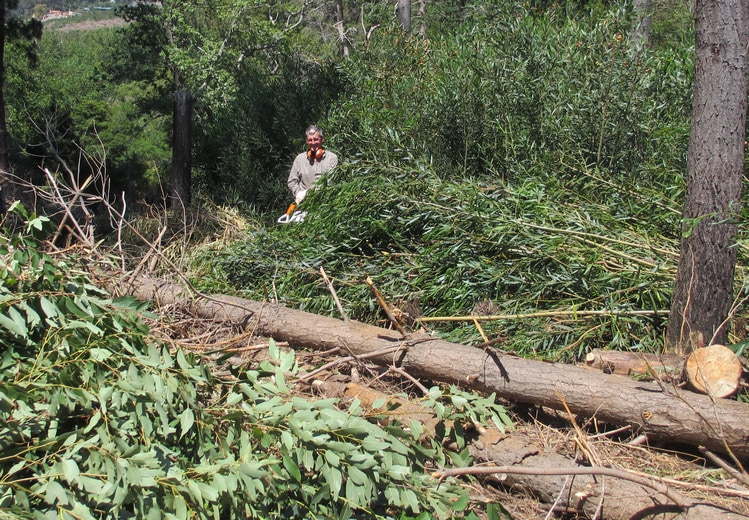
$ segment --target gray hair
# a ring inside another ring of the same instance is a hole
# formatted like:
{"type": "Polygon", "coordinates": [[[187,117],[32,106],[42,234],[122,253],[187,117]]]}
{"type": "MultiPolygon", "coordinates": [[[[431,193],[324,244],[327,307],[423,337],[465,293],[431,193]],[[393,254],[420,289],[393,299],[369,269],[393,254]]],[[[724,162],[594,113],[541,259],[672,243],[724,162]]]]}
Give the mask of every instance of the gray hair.
{"type": "Polygon", "coordinates": [[[310,135],[314,135],[312,134],[318,133],[321,138],[323,138],[323,132],[321,128],[315,125],[310,125],[305,131],[305,136],[310,135]]]}

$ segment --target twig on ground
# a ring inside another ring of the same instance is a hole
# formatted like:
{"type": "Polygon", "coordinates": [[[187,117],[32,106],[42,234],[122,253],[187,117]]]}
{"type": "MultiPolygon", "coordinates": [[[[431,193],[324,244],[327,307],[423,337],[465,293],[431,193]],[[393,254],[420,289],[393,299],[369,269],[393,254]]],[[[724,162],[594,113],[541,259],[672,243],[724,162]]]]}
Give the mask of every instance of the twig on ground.
{"type": "Polygon", "coordinates": [[[627,431],[632,429],[631,424],[623,427],[613,430],[586,437],[588,440],[592,440],[604,437],[610,437],[622,432],[627,431]]]}
{"type": "MultiPolygon", "coordinates": [[[[726,496],[734,496],[749,499],[749,491],[741,489],[734,489],[716,486],[712,486],[701,484],[692,483],[664,477],[658,477],[659,481],[671,486],[678,487],[685,489],[713,493],[726,496]]],[[[626,470],[630,473],[647,478],[653,478],[649,474],[634,470],[626,470]]]]}
{"type": "Polygon", "coordinates": [[[749,484],[749,476],[748,476],[730,465],[714,453],[703,446],[698,446],[699,451],[708,459],[719,467],[723,469],[747,487],[749,484]]]}
{"type": "Polygon", "coordinates": [[[429,391],[426,387],[415,378],[409,374],[404,370],[400,368],[395,366],[390,366],[392,367],[388,367],[388,371],[394,372],[407,379],[413,383],[424,395],[428,395],[429,391]]]}
{"type": "Polygon", "coordinates": [[[384,349],[373,352],[356,356],[349,356],[337,359],[322,366],[308,373],[300,375],[298,379],[303,381],[311,378],[323,371],[324,371],[336,366],[354,361],[375,357],[396,352],[403,348],[401,345],[384,349]]]}

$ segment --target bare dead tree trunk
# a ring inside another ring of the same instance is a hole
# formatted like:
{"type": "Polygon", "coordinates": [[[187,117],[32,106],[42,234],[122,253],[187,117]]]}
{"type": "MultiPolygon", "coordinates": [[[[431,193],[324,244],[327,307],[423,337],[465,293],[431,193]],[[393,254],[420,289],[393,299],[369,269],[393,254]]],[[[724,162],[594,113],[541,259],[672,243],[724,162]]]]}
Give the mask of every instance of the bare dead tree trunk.
{"type": "Polygon", "coordinates": [[[749,0],[728,0],[720,2],[698,0],[696,4],[695,48],[696,54],[693,106],[686,184],[686,198],[683,211],[681,251],[668,326],[668,349],[687,353],[703,344],[727,342],[727,319],[731,310],[736,257],[735,240],[737,234],[744,163],[744,146],[748,93],[749,0]]]}
{"type": "Polygon", "coordinates": [[[652,33],[653,0],[633,0],[633,27],[631,33],[632,50],[638,54],[642,49],[650,46],[652,33]]]}
{"type": "Polygon", "coordinates": [[[192,140],[192,120],[193,98],[189,89],[185,88],[178,91],[174,94],[173,125],[172,174],[172,204],[180,204],[189,205],[191,201],[191,162],[192,140]]]}
{"type": "Polygon", "coordinates": [[[411,33],[411,0],[398,0],[397,4],[396,13],[399,20],[403,28],[406,33],[411,33]]]}
{"type": "Polygon", "coordinates": [[[335,25],[341,42],[342,50],[342,55],[346,58],[350,56],[350,51],[346,34],[346,31],[344,15],[343,0],[336,0],[335,5],[335,13],[336,21],[335,25]]]}

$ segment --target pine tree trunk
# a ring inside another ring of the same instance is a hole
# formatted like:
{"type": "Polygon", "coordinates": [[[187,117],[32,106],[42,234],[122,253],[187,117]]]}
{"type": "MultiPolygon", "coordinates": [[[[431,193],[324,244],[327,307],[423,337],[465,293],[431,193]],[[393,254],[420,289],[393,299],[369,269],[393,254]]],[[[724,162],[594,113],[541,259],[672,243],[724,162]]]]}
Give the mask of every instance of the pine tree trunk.
{"type": "Polygon", "coordinates": [[[736,256],[735,241],[738,229],[744,160],[744,146],[747,104],[747,46],[749,42],[749,0],[729,0],[718,2],[698,0],[696,6],[696,60],[692,118],[686,185],[686,198],[683,211],[681,251],[668,326],[668,349],[685,354],[702,344],[725,343],[727,339],[727,321],[732,303],[736,256]]]}

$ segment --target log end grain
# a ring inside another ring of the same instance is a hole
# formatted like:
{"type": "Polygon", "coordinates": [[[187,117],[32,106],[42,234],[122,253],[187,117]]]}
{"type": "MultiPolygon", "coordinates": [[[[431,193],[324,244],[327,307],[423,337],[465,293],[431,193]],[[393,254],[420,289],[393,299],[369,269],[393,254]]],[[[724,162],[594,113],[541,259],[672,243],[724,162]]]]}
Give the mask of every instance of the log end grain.
{"type": "Polygon", "coordinates": [[[724,398],[730,396],[738,389],[743,370],[741,362],[735,354],[727,347],[720,345],[710,345],[710,346],[697,349],[691,353],[686,362],[686,370],[689,383],[696,391],[707,394],[716,398],[724,398]]]}

